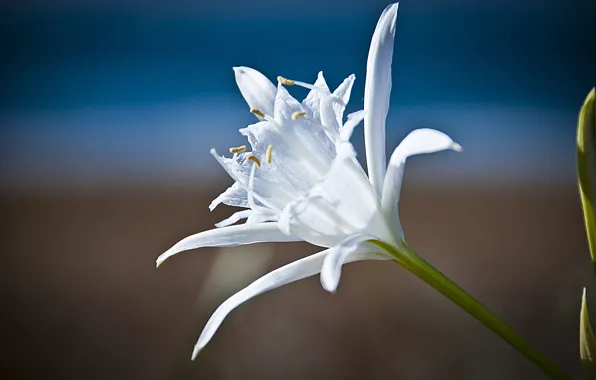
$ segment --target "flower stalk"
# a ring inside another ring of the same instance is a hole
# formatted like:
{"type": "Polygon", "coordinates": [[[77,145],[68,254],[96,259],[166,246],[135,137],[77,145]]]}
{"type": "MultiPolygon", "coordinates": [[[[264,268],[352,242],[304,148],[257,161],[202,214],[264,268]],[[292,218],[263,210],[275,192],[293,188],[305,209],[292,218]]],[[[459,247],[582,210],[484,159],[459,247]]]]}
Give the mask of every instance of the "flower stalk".
{"type": "Polygon", "coordinates": [[[401,251],[392,245],[376,240],[368,242],[379,247],[394,257],[394,261],[439,292],[488,328],[532,362],[553,379],[562,380],[572,379],[556,365],[543,355],[514,330],[499,318],[486,307],[446,276],[426,261],[404,243],[401,251]]]}

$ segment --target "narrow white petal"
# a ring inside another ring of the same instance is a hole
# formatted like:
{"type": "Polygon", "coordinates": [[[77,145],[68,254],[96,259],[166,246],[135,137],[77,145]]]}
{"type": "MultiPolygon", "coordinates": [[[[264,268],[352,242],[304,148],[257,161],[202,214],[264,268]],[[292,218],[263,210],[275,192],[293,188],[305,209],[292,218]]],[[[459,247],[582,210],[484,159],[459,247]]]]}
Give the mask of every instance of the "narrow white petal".
{"type": "Polygon", "coordinates": [[[209,206],[210,211],[213,211],[219,204],[223,203],[230,206],[241,207],[248,208],[247,193],[245,189],[237,182],[236,182],[211,202],[209,206]]]}
{"type": "Polygon", "coordinates": [[[345,141],[349,141],[353,133],[354,128],[359,125],[364,117],[364,112],[365,111],[361,110],[348,115],[348,119],[340,130],[340,137],[345,141]]]}
{"type": "Polygon", "coordinates": [[[343,81],[333,93],[334,97],[340,101],[333,102],[333,108],[336,115],[337,121],[340,126],[343,120],[343,115],[345,107],[348,103],[350,98],[351,92],[355,80],[355,76],[356,75],[352,74],[343,81]]]}
{"type": "Polygon", "coordinates": [[[457,151],[461,151],[461,146],[453,141],[451,138],[442,132],[430,129],[417,129],[408,134],[395,150],[392,155],[389,163],[382,194],[382,205],[383,211],[388,221],[400,234],[403,239],[403,232],[399,221],[398,210],[398,205],[405,163],[407,158],[413,155],[431,153],[449,149],[457,151]]]}
{"type": "Polygon", "coordinates": [[[316,89],[311,89],[306,98],[301,103],[307,107],[311,112],[310,117],[315,120],[320,120],[320,115],[319,113],[321,96],[326,93],[331,94],[323,75],[322,71],[318,73],[317,81],[315,81],[314,86],[319,88],[323,90],[323,91],[316,89]]]}
{"type": "Polygon", "coordinates": [[[331,97],[323,97],[320,102],[320,111],[321,123],[327,132],[329,137],[333,140],[335,140],[337,136],[337,132],[341,124],[339,124],[336,115],[331,97]]]}
{"type": "Polygon", "coordinates": [[[324,289],[332,293],[336,292],[341,276],[341,269],[343,264],[352,261],[366,257],[373,259],[390,259],[387,255],[382,252],[375,246],[365,242],[375,238],[365,235],[359,234],[350,237],[346,239],[339,244],[329,249],[329,253],[325,257],[321,272],[321,283],[324,289]],[[363,256],[364,253],[368,255],[363,256]]]}
{"type": "Polygon", "coordinates": [[[158,266],[171,256],[182,251],[204,247],[216,247],[233,246],[263,242],[282,242],[301,241],[299,237],[284,234],[279,230],[276,222],[270,222],[266,223],[252,224],[250,225],[244,224],[218,228],[201,232],[187,237],[181,240],[168,250],[158,257],[156,264],[158,266]]]}
{"type": "Polygon", "coordinates": [[[325,256],[329,250],[325,250],[286,265],[271,272],[258,279],[242,290],[232,296],[219,306],[210,318],[203,330],[193,351],[192,358],[193,360],[211,339],[227,315],[234,309],[248,300],[256,296],[279,287],[319,273],[325,256]]]}
{"type": "Polygon", "coordinates": [[[391,69],[398,2],[387,7],[381,15],[372,38],[367,64],[364,100],[364,109],[367,113],[364,118],[366,154],[369,178],[377,194],[381,194],[386,167],[385,146],[385,124],[389,106],[391,87],[391,69]]]}
{"type": "Polygon", "coordinates": [[[246,218],[250,217],[253,212],[253,210],[242,210],[244,211],[240,211],[236,212],[229,217],[215,224],[215,227],[220,228],[229,226],[234,224],[242,219],[246,219],[246,218]]]}
{"type": "Polygon", "coordinates": [[[257,70],[247,67],[234,67],[235,79],[240,91],[250,108],[258,110],[268,115],[273,115],[273,110],[276,93],[276,86],[257,70]]]}
{"type": "MultiPolygon", "coordinates": [[[[192,354],[193,361],[199,353],[209,342],[227,315],[238,306],[254,297],[279,287],[320,273],[325,257],[331,250],[327,249],[279,268],[261,277],[245,288],[233,295],[220,305],[209,319],[200,336],[192,354]]],[[[388,258],[370,250],[366,252],[354,254],[347,259],[345,263],[365,260],[383,260],[388,258]]]]}

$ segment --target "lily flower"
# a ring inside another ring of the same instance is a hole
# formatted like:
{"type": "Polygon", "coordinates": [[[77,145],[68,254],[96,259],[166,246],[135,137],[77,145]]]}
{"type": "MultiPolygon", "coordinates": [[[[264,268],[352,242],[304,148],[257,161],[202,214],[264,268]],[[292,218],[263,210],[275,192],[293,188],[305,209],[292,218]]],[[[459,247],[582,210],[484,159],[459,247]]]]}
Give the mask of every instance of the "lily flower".
{"type": "Polygon", "coordinates": [[[203,247],[235,246],[263,242],[306,241],[326,249],[268,273],[228,299],[216,310],[207,323],[194,349],[192,359],[208,343],[229,312],[252,297],[292,282],[320,273],[323,287],[332,293],[337,289],[343,264],[361,260],[387,260],[396,258],[373,241],[401,248],[403,235],[397,213],[397,208],[405,161],[409,156],[449,149],[458,151],[462,148],[444,133],[430,129],[419,129],[412,132],[398,145],[386,166],[384,152],[385,121],[389,104],[392,54],[398,3],[387,7],[380,18],[373,36],[369,53],[365,94],[365,110],[349,114],[344,124],[343,115],[356,76],[350,75],[334,92],[330,91],[321,72],[313,85],[280,77],[276,86],[256,70],[246,67],[234,67],[236,82],[252,113],[260,120],[239,132],[248,138],[251,149],[249,153],[245,146],[230,148],[231,158],[218,155],[214,149],[210,152],[235,182],[211,203],[210,210],[221,204],[245,208],[216,225],[214,229],[189,236],[176,244],[157,259],[158,266],[169,257],[182,251],[203,247]],[[365,123],[365,136],[369,175],[361,168],[349,138],[363,118],[365,123]],[[300,103],[284,88],[293,84],[311,89],[308,96],[300,103]],[[233,225],[244,218],[245,224],[233,225]]]}
{"type": "Polygon", "coordinates": [[[247,137],[251,150],[244,146],[230,148],[231,158],[220,156],[214,149],[210,152],[235,182],[210,204],[211,211],[220,204],[244,208],[216,224],[216,228],[189,236],[174,245],[157,259],[157,267],[169,257],[182,251],[203,247],[235,246],[263,242],[307,241],[324,249],[266,274],[232,296],[219,306],[207,322],[192,353],[192,360],[206,346],[228,314],[241,304],[258,295],[292,282],[320,273],[322,286],[331,293],[337,290],[343,264],[363,260],[393,260],[442,294],[478,320],[515,348],[554,379],[570,378],[479,302],[417,254],[406,244],[398,215],[398,202],[406,160],[411,156],[451,149],[460,152],[462,147],[444,133],[430,129],[417,129],[408,134],[393,152],[387,165],[385,154],[385,125],[391,90],[391,68],[398,3],[387,7],[381,15],[373,35],[368,57],[363,110],[350,114],[344,122],[344,109],[349,100],[355,76],[351,75],[332,93],[328,87],[321,72],[313,85],[280,77],[277,86],[256,70],[246,67],[234,67],[237,85],[258,122],[239,131],[247,137]],[[354,129],[363,119],[368,176],[358,162],[354,149],[349,140],[354,129]],[[310,88],[308,96],[300,103],[284,87],[294,85],[310,88]],[[234,224],[245,219],[244,224],[234,224]]]}

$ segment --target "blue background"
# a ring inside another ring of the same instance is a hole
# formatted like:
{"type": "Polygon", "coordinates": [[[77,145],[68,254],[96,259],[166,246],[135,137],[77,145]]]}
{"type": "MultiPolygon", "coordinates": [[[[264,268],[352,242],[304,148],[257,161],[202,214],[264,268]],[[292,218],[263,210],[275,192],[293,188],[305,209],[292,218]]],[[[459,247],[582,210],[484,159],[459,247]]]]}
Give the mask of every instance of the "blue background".
{"type": "MultiPolygon", "coordinates": [[[[236,130],[254,121],[236,88],[231,67],[241,65],[257,68],[273,80],[278,74],[312,83],[321,69],[332,88],[352,72],[357,80],[349,110],[361,109],[368,47],[377,18],[386,3],[379,1],[315,1],[289,2],[193,1],[151,2],[92,1],[80,2],[61,0],[50,5],[37,0],[2,5],[0,20],[0,81],[4,90],[0,93],[0,181],[3,186],[90,182],[167,181],[223,174],[207,153],[212,146],[221,149],[244,142],[236,130]]],[[[425,158],[416,163],[423,178],[446,178],[460,180],[523,179],[572,180],[574,175],[574,137],[578,107],[596,81],[594,16],[596,12],[594,1],[472,1],[404,0],[400,5],[393,68],[393,88],[388,126],[388,152],[411,128],[432,127],[445,131],[464,146],[466,155],[427,163],[425,158]]],[[[355,134],[354,144],[363,151],[362,132],[355,134]]],[[[291,89],[298,99],[305,94],[299,89],[291,89]]]]}

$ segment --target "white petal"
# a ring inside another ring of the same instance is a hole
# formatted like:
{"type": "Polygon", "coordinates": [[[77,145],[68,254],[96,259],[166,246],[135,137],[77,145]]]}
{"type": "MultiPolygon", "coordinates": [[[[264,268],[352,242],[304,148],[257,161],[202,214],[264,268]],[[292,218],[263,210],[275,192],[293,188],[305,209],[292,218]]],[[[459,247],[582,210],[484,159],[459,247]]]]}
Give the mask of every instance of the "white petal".
{"type": "Polygon", "coordinates": [[[270,222],[266,223],[252,224],[250,225],[244,224],[218,228],[201,232],[187,237],[181,240],[168,250],[158,257],[156,264],[158,266],[171,256],[182,251],[204,247],[218,247],[235,246],[263,242],[282,242],[301,241],[299,237],[284,234],[279,230],[276,222],[270,222]]]}
{"type": "Polygon", "coordinates": [[[278,83],[277,92],[274,103],[274,111],[273,115],[275,120],[279,123],[283,124],[292,120],[291,116],[293,113],[302,111],[301,105],[296,99],[292,97],[282,83],[278,83]]]}
{"type": "Polygon", "coordinates": [[[377,194],[381,194],[386,167],[385,146],[385,124],[389,106],[391,87],[391,69],[398,3],[389,6],[384,10],[378,22],[372,39],[367,62],[367,67],[364,100],[364,109],[367,113],[364,118],[366,155],[369,177],[377,194]]]}
{"type": "Polygon", "coordinates": [[[236,182],[211,202],[209,206],[210,211],[213,211],[219,204],[223,203],[230,206],[241,207],[248,208],[247,193],[245,189],[237,182],[236,182]]]}
{"type": "Polygon", "coordinates": [[[337,137],[337,132],[339,128],[341,121],[340,119],[339,124],[334,109],[334,103],[331,97],[322,97],[320,104],[320,110],[321,124],[325,129],[325,130],[332,141],[335,141],[337,137]]]}
{"type": "MultiPolygon", "coordinates": [[[[258,279],[242,290],[230,297],[222,304],[217,309],[210,318],[203,330],[193,351],[192,356],[193,360],[198,354],[209,342],[227,315],[234,309],[243,303],[254,297],[266,292],[282,286],[314,275],[320,273],[323,262],[329,250],[325,250],[312,255],[286,265],[271,272],[258,279]]],[[[350,257],[349,262],[363,260],[385,258],[376,253],[361,253],[350,257]]]]}
{"type": "MultiPolygon", "coordinates": [[[[311,113],[309,116],[314,120],[320,120],[320,112],[319,114],[321,96],[323,95],[322,92],[316,89],[311,89],[307,96],[302,103],[311,113]]],[[[323,93],[331,94],[323,75],[322,71],[318,73],[317,79],[313,86],[323,89],[323,93]]]]}
{"type": "Polygon", "coordinates": [[[273,110],[276,93],[276,86],[262,74],[256,70],[248,67],[233,67],[234,70],[236,82],[244,98],[250,107],[258,110],[268,115],[273,115],[273,110]]]}
{"type": "Polygon", "coordinates": [[[345,263],[366,257],[370,259],[376,259],[385,260],[391,257],[380,251],[378,247],[366,243],[367,240],[373,239],[373,237],[359,234],[347,238],[339,244],[329,249],[324,261],[321,272],[321,283],[324,289],[332,293],[336,291],[341,277],[341,266],[345,263]]]}
{"type": "MultiPolygon", "coordinates": [[[[247,135],[251,144],[258,154],[264,154],[269,144],[273,145],[273,151],[277,153],[280,158],[280,151],[284,158],[295,161],[298,165],[290,163],[284,163],[284,170],[294,170],[303,172],[304,176],[299,176],[300,181],[313,174],[318,178],[328,171],[330,165],[335,155],[334,142],[328,138],[324,129],[313,120],[306,117],[300,117],[296,120],[292,119],[292,114],[303,110],[302,106],[296,101],[280,83],[275,102],[274,119],[268,121],[269,125],[263,126],[257,125],[241,130],[241,133],[247,135]]],[[[277,164],[280,160],[274,159],[277,164]]]]}
{"type": "Polygon", "coordinates": [[[200,350],[204,348],[211,339],[227,315],[234,309],[251,298],[276,288],[299,280],[319,273],[327,250],[326,250],[286,265],[271,272],[258,279],[251,284],[228,299],[222,304],[217,309],[210,318],[203,330],[193,351],[192,358],[196,357],[200,350]]]}
{"type": "Polygon", "coordinates": [[[329,140],[321,127],[317,130],[301,118],[295,121],[290,119],[286,125],[279,127],[270,122],[260,123],[241,129],[241,133],[247,137],[252,147],[252,153],[263,160],[269,145],[273,148],[272,162],[261,167],[257,174],[256,191],[260,193],[266,191],[276,195],[276,199],[289,201],[310,188],[328,169],[332,161],[330,154],[334,144],[329,140]],[[260,180],[267,182],[275,182],[278,186],[258,186],[260,180]],[[277,189],[281,190],[281,192],[274,191],[277,189]]]}
{"type": "Polygon", "coordinates": [[[243,219],[249,218],[253,212],[253,210],[245,210],[237,212],[236,212],[229,217],[215,224],[215,227],[219,228],[224,227],[226,227],[234,224],[240,220],[243,219]]]}
{"type": "Polygon", "coordinates": [[[453,141],[451,138],[442,132],[430,129],[417,129],[408,134],[394,151],[390,160],[382,194],[382,203],[383,211],[388,221],[397,232],[399,232],[403,239],[403,232],[399,221],[398,210],[399,195],[401,190],[404,167],[407,158],[413,155],[437,152],[442,150],[451,149],[457,151],[461,151],[461,146],[453,141]]]}
{"type": "MultiPolygon", "coordinates": [[[[253,195],[257,204],[272,210],[281,210],[292,198],[291,189],[281,187],[273,183],[277,179],[270,174],[268,165],[259,170],[258,176],[255,180],[255,190],[253,195]]],[[[251,169],[254,165],[246,159],[248,153],[242,153],[230,158],[218,155],[214,148],[210,151],[213,156],[227,172],[245,191],[238,191],[235,195],[240,206],[243,206],[245,200],[239,197],[246,197],[246,207],[250,206],[247,195],[247,190],[251,169]]],[[[255,127],[256,131],[260,125],[263,131],[268,130],[264,127],[270,123],[266,122],[261,122],[248,127],[255,127]]],[[[265,156],[257,153],[254,154],[258,157],[265,156]]]]}
{"type": "Polygon", "coordinates": [[[223,156],[220,156],[215,149],[211,148],[210,153],[216,160],[226,171],[231,178],[242,185],[242,187],[245,187],[248,179],[248,173],[251,169],[247,169],[245,173],[239,172],[233,170],[234,160],[223,156]]]}
{"type": "Polygon", "coordinates": [[[335,112],[338,124],[341,125],[343,121],[343,115],[345,107],[348,103],[350,98],[351,92],[355,80],[355,76],[356,75],[352,74],[341,83],[338,87],[333,93],[334,97],[340,100],[340,102],[334,102],[333,105],[334,112],[335,112]]]}
{"type": "Polygon", "coordinates": [[[361,110],[348,115],[348,119],[340,130],[340,137],[345,141],[349,141],[353,132],[354,128],[361,122],[364,117],[364,112],[365,111],[361,110]]]}
{"type": "Polygon", "coordinates": [[[267,213],[263,212],[253,212],[248,218],[246,222],[246,224],[253,224],[266,222],[277,221],[278,218],[277,215],[271,212],[267,213]]]}
{"type": "Polygon", "coordinates": [[[283,210],[279,218],[280,229],[286,233],[298,236],[313,244],[326,247],[338,244],[345,238],[356,233],[367,233],[382,240],[392,242],[392,238],[383,216],[378,198],[367,179],[366,175],[355,158],[355,152],[349,142],[341,142],[338,146],[337,157],[328,173],[308,192],[306,196],[291,203],[283,210]]]}

